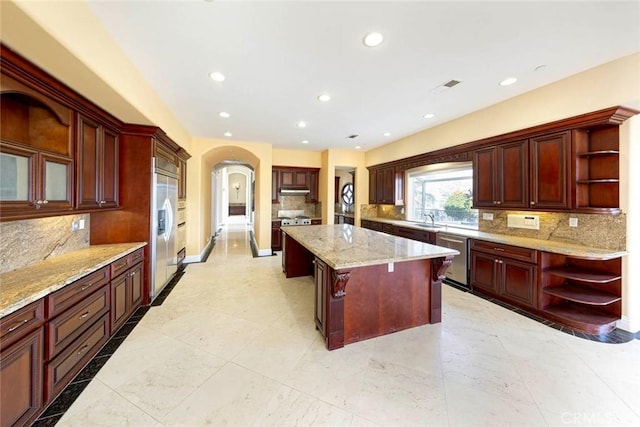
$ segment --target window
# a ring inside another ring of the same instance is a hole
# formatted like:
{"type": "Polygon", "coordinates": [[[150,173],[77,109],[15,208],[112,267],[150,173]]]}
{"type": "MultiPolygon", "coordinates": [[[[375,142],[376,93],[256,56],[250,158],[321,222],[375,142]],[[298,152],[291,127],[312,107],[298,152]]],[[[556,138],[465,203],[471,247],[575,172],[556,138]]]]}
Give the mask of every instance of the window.
{"type": "Polygon", "coordinates": [[[475,228],[478,226],[478,211],[471,208],[473,183],[472,176],[472,163],[451,163],[426,166],[407,172],[407,220],[423,221],[432,215],[435,223],[475,228]]]}
{"type": "Polygon", "coordinates": [[[346,183],[343,187],[341,193],[342,202],[348,207],[354,204],[354,188],[352,183],[346,183]]]}

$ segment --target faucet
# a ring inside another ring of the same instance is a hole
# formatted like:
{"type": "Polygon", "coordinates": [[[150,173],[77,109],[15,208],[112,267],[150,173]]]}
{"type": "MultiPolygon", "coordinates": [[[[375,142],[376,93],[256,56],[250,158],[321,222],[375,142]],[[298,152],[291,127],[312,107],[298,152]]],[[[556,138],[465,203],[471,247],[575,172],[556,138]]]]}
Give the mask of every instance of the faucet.
{"type": "Polygon", "coordinates": [[[428,217],[431,221],[431,225],[434,229],[435,227],[435,219],[433,214],[431,214],[423,213],[423,217],[425,218],[425,224],[427,224],[427,219],[428,217]]]}

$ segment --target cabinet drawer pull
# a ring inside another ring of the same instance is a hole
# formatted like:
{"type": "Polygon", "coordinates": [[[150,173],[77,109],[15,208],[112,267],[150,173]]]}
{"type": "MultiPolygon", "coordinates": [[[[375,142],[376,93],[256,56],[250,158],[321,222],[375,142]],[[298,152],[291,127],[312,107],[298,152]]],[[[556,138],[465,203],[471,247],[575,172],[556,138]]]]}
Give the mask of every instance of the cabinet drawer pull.
{"type": "Polygon", "coordinates": [[[85,352],[86,352],[89,347],[89,346],[90,345],[86,344],[80,348],[77,353],[79,355],[85,352]]]}
{"type": "Polygon", "coordinates": [[[535,205],[535,202],[533,201],[530,202],[531,205],[535,205]]]}
{"type": "Polygon", "coordinates": [[[89,283],[89,284],[80,288],[80,290],[81,292],[89,288],[93,285],[93,283],[89,283]]]}
{"type": "Polygon", "coordinates": [[[87,317],[90,313],[88,310],[87,312],[83,313],[81,316],[80,315],[78,319],[83,319],[87,317]]]}
{"type": "Polygon", "coordinates": [[[24,319],[15,323],[10,327],[7,330],[9,333],[14,331],[24,324],[28,322],[28,319],[24,319]]]}
{"type": "Polygon", "coordinates": [[[496,251],[504,252],[504,249],[500,248],[492,248],[496,251]]]}
{"type": "Polygon", "coordinates": [[[135,271],[134,271],[130,273],[130,277],[134,277],[136,273],[135,271]]]}

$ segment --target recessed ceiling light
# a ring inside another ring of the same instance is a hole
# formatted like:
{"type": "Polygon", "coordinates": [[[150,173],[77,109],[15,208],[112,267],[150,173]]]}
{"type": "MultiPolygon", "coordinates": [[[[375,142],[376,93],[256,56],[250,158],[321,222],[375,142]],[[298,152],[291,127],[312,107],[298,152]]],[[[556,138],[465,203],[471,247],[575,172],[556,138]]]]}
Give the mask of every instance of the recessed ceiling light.
{"type": "Polygon", "coordinates": [[[307,126],[306,122],[302,121],[300,121],[296,123],[296,126],[299,128],[305,128],[307,126]]]}
{"type": "Polygon", "coordinates": [[[360,146],[355,146],[355,149],[359,149],[362,147],[360,146]]]}
{"type": "Polygon", "coordinates": [[[308,140],[304,140],[300,142],[302,142],[302,144],[307,144],[310,142],[308,140]]]}
{"type": "Polygon", "coordinates": [[[225,137],[231,137],[232,135],[233,134],[229,131],[226,131],[224,134],[225,137]]]}
{"type": "Polygon", "coordinates": [[[384,38],[384,37],[381,33],[375,32],[373,32],[368,34],[364,37],[363,42],[367,47],[374,47],[378,46],[383,42],[384,38]]]}
{"type": "Polygon", "coordinates": [[[392,135],[391,134],[390,132],[386,132],[382,135],[387,137],[392,135]]]}
{"type": "Polygon", "coordinates": [[[219,117],[224,118],[229,118],[230,116],[231,115],[227,112],[223,112],[225,111],[219,113],[219,117]]]}
{"type": "Polygon", "coordinates": [[[426,119],[430,119],[435,117],[435,114],[431,113],[429,113],[422,116],[426,119]]]}
{"type": "Polygon", "coordinates": [[[224,81],[226,79],[225,75],[220,72],[213,72],[209,74],[209,76],[210,78],[215,81],[220,82],[224,81]]]}
{"type": "Polygon", "coordinates": [[[330,101],[331,98],[329,94],[324,93],[320,95],[319,95],[317,99],[322,102],[326,102],[330,101]]]}
{"type": "Polygon", "coordinates": [[[517,80],[518,79],[514,77],[510,77],[505,79],[498,84],[501,86],[508,86],[514,84],[517,80]]]}

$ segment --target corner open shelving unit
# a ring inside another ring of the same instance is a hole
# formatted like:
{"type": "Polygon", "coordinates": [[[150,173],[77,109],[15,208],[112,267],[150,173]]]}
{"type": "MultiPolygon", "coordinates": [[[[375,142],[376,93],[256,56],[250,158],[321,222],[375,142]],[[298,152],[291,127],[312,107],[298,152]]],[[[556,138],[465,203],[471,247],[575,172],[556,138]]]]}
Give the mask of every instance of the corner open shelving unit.
{"type": "Polygon", "coordinates": [[[603,334],[612,331],[621,315],[621,258],[617,258],[602,260],[597,260],[547,253],[541,255],[540,309],[550,318],[577,330],[592,334],[603,334]]]}

